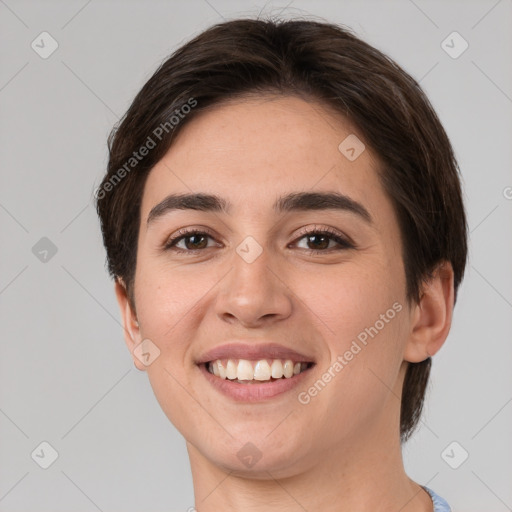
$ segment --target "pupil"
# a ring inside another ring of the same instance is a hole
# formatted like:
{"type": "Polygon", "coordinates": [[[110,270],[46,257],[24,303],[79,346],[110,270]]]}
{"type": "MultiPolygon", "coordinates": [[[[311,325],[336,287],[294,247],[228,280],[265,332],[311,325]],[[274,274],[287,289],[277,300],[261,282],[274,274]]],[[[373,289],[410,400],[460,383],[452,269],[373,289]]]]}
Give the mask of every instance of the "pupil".
{"type": "Polygon", "coordinates": [[[329,244],[329,241],[327,236],[323,235],[310,235],[309,238],[309,242],[311,243],[313,239],[318,238],[322,238],[324,241],[325,242],[321,244],[321,247],[318,246],[318,244],[316,244],[316,248],[327,248],[329,244]]]}

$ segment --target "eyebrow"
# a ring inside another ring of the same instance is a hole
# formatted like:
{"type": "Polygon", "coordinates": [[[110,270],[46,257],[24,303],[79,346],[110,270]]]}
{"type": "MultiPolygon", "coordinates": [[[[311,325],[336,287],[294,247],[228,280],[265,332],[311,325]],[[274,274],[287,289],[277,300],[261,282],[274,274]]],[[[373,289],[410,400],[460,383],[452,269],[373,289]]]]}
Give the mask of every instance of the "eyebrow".
{"type": "MultiPolygon", "coordinates": [[[[369,224],[373,223],[372,217],[366,208],[360,203],[343,194],[335,192],[296,192],[279,197],[272,207],[277,214],[298,211],[321,210],[336,210],[347,211],[357,215],[369,224]]],[[[209,212],[214,212],[230,214],[232,206],[228,201],[216,195],[201,193],[193,193],[189,194],[170,194],[150,210],[147,220],[147,225],[171,211],[188,209],[209,212]]]]}

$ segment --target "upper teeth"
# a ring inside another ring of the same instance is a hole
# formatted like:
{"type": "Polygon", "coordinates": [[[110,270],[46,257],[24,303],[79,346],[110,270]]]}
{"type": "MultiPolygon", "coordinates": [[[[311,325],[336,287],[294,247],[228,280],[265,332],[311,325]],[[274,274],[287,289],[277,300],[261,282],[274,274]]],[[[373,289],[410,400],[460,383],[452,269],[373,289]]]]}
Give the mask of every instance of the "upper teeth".
{"type": "Polygon", "coordinates": [[[251,361],[242,359],[238,360],[229,359],[227,360],[218,360],[208,363],[207,367],[210,372],[223,379],[237,380],[256,380],[263,381],[270,380],[271,377],[278,379],[283,377],[290,378],[307,369],[309,363],[299,362],[295,363],[291,360],[285,360],[283,361],[278,359],[272,360],[270,364],[268,360],[264,359],[256,361],[251,361]]]}

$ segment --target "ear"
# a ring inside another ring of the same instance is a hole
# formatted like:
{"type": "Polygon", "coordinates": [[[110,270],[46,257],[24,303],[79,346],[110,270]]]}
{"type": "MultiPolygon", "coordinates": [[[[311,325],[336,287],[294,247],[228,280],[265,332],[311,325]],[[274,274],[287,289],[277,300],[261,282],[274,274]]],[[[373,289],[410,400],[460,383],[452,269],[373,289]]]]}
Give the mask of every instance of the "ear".
{"type": "Polygon", "coordinates": [[[411,332],[405,348],[404,359],[410,362],[420,362],[437,353],[444,343],[448,335],[451,325],[454,302],[454,275],[452,265],[448,262],[443,262],[436,269],[432,277],[425,282],[422,288],[420,303],[413,306],[411,332]]]}
{"type": "Polygon", "coordinates": [[[132,309],[125,285],[121,278],[116,278],[115,285],[115,292],[120,309],[123,323],[125,342],[129,350],[135,365],[139,370],[144,371],[146,369],[143,363],[135,356],[133,352],[135,348],[142,340],[139,325],[135,314],[132,309]]]}

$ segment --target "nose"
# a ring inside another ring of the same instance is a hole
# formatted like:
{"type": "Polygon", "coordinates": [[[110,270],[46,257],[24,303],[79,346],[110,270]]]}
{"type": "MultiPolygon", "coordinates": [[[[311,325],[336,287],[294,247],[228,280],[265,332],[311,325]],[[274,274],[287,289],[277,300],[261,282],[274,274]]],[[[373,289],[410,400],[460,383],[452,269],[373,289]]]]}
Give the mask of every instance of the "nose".
{"type": "Polygon", "coordinates": [[[293,295],[290,284],[286,282],[286,278],[283,272],[278,269],[267,250],[263,251],[252,263],[247,261],[236,252],[233,259],[233,268],[219,284],[220,288],[216,298],[216,314],[222,321],[243,326],[247,328],[262,327],[288,318],[291,314],[293,306],[293,295]]]}

